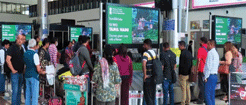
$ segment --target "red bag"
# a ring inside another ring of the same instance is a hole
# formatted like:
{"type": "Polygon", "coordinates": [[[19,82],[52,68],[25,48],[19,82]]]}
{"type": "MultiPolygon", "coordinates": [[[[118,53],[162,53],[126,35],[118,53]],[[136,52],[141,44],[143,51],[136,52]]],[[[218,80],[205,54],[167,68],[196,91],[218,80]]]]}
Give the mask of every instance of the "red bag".
{"type": "Polygon", "coordinates": [[[220,65],[219,68],[218,73],[223,74],[229,74],[229,65],[220,65]]]}
{"type": "Polygon", "coordinates": [[[49,105],[62,105],[62,99],[59,97],[53,97],[49,99],[49,105]]]}
{"type": "Polygon", "coordinates": [[[196,82],[198,78],[197,66],[192,66],[191,72],[189,76],[189,82],[196,82]]]}

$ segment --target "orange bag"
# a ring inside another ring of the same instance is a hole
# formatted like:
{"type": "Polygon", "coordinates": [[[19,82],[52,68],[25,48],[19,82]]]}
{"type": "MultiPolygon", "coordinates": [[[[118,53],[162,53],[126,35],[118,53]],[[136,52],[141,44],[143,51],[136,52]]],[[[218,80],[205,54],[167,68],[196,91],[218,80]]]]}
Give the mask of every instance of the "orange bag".
{"type": "Polygon", "coordinates": [[[218,73],[223,74],[229,74],[229,65],[220,65],[219,68],[218,73]]]}

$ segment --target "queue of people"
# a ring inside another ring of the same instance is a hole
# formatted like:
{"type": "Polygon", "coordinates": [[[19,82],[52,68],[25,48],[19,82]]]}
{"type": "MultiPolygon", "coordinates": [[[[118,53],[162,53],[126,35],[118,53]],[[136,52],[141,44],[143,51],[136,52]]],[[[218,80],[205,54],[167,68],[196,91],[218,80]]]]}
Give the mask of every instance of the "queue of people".
{"type": "MultiPolygon", "coordinates": [[[[25,105],[38,105],[39,93],[50,94],[50,95],[44,97],[48,100],[51,96],[52,87],[39,88],[41,84],[46,84],[47,80],[45,75],[48,70],[45,66],[53,65],[56,69],[59,62],[58,57],[59,53],[57,49],[58,43],[57,38],[53,38],[51,41],[47,38],[40,42],[40,38],[36,35],[35,38],[28,41],[28,45],[25,46],[26,40],[25,35],[18,35],[16,39],[16,43],[10,46],[10,42],[8,40],[4,40],[2,44],[3,48],[0,52],[1,56],[1,63],[5,64],[4,69],[6,75],[0,74],[0,94],[3,95],[5,91],[5,75],[10,78],[12,85],[12,105],[21,105],[21,89],[25,90],[25,105]],[[22,88],[24,84],[24,89],[22,88]]],[[[83,71],[81,71],[79,75],[92,74],[87,80],[93,82],[96,87],[96,105],[114,105],[116,97],[116,90],[115,88],[117,84],[121,84],[121,105],[129,105],[129,89],[132,83],[133,71],[132,59],[127,55],[127,47],[122,44],[117,50],[110,45],[106,45],[104,49],[103,56],[98,58],[98,66],[93,67],[91,59],[91,50],[89,44],[90,38],[86,36],[80,36],[77,41],[79,42],[71,41],[66,42],[66,47],[64,50],[64,62],[63,64],[65,68],[69,69],[69,63],[75,54],[78,54],[80,63],[83,67],[83,71]]],[[[200,46],[197,56],[197,68],[198,76],[199,96],[196,104],[201,104],[205,103],[208,105],[215,105],[215,89],[217,82],[217,78],[219,65],[226,65],[230,66],[230,72],[242,72],[242,55],[231,42],[226,42],[224,46],[225,50],[225,57],[220,62],[219,57],[215,47],[217,43],[213,40],[207,40],[204,36],[200,40],[200,46]]],[[[143,70],[143,81],[144,103],[147,105],[155,105],[156,95],[156,85],[155,74],[153,74],[154,68],[154,60],[158,59],[158,55],[152,48],[152,42],[149,38],[143,41],[143,47],[145,51],[142,58],[143,70]]],[[[160,60],[162,65],[163,78],[162,87],[164,96],[163,99],[163,105],[168,105],[168,97],[169,95],[171,105],[174,105],[174,96],[173,85],[176,81],[176,55],[170,50],[170,46],[167,42],[163,44],[163,51],[160,55],[160,60]]],[[[181,105],[189,105],[191,99],[189,78],[191,73],[192,65],[192,60],[193,60],[191,48],[192,43],[190,42],[189,50],[187,50],[185,41],[179,41],[178,46],[181,51],[179,63],[179,70],[178,77],[182,92],[182,96],[181,105]]],[[[228,75],[224,74],[221,74],[221,83],[222,89],[226,94],[223,100],[228,101],[228,75]]],[[[235,75],[233,78],[236,82],[241,82],[239,75],[235,75]]]]}

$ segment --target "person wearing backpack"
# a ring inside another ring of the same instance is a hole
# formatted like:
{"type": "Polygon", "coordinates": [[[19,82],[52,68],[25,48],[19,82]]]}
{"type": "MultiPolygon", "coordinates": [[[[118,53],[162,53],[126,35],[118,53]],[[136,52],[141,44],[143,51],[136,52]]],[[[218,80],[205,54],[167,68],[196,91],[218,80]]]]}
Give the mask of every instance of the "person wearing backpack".
{"type": "Polygon", "coordinates": [[[195,103],[194,101],[194,104],[203,104],[205,100],[204,101],[205,96],[205,92],[204,87],[205,89],[205,83],[203,79],[204,77],[204,69],[207,56],[208,51],[207,48],[207,38],[203,37],[201,38],[200,39],[200,46],[202,46],[198,49],[197,60],[197,67],[198,71],[197,69],[198,75],[198,86],[200,91],[199,94],[198,99],[195,103]]]}
{"type": "Polygon", "coordinates": [[[153,50],[152,49],[151,44],[152,46],[152,41],[150,39],[146,39],[145,41],[144,39],[144,43],[143,48],[147,51],[143,53],[143,58],[142,62],[143,70],[144,77],[143,78],[144,84],[143,82],[144,99],[146,103],[146,105],[155,105],[156,91],[156,86],[153,74],[153,69],[152,71],[153,65],[153,60],[157,58],[157,55],[155,51],[153,50]]]}
{"type": "Polygon", "coordinates": [[[175,76],[176,74],[175,72],[176,68],[176,56],[170,49],[169,43],[165,42],[164,44],[163,42],[163,51],[160,56],[160,59],[162,63],[163,69],[163,71],[164,79],[162,84],[164,97],[163,98],[163,105],[167,105],[168,103],[168,93],[170,97],[170,105],[174,105],[174,98],[173,83],[177,82],[172,78],[176,78],[176,76],[175,77],[171,74],[174,73],[175,73],[175,76]]]}
{"type": "Polygon", "coordinates": [[[5,88],[5,78],[6,80],[5,76],[6,74],[9,78],[10,75],[10,72],[6,72],[5,68],[6,69],[9,69],[5,67],[7,66],[5,62],[6,58],[7,53],[6,55],[7,50],[10,46],[10,41],[5,39],[2,43],[3,48],[0,50],[0,63],[4,65],[1,66],[5,66],[3,68],[5,69],[0,68],[0,96],[4,96],[5,88]],[[5,71],[5,75],[4,73],[5,71]]]}
{"type": "Polygon", "coordinates": [[[191,98],[190,89],[189,74],[190,76],[192,65],[192,57],[191,53],[187,50],[185,46],[186,46],[185,42],[184,41],[180,41],[178,45],[180,50],[181,50],[180,60],[179,67],[179,78],[182,92],[182,96],[181,105],[189,105],[190,103],[191,98]]]}

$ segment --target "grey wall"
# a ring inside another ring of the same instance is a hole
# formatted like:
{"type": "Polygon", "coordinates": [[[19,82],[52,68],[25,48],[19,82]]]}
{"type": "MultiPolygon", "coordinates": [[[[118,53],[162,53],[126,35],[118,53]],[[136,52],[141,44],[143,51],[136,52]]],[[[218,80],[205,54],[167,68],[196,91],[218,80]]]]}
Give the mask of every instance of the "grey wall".
{"type": "Polygon", "coordinates": [[[31,21],[28,15],[13,14],[4,13],[0,13],[0,22],[17,22],[26,23],[30,23],[31,21]]]}

